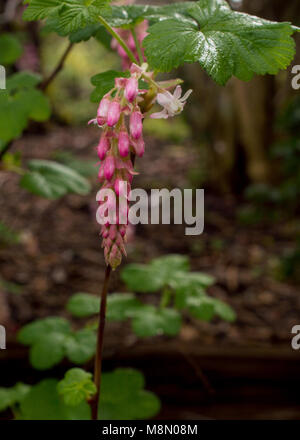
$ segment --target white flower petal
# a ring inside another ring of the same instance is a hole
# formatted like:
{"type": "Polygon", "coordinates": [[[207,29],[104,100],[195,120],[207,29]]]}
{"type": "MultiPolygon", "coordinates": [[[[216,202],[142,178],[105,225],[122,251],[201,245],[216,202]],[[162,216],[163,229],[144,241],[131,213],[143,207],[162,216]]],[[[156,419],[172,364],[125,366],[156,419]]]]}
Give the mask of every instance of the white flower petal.
{"type": "Polygon", "coordinates": [[[166,91],[165,93],[158,93],[157,97],[157,101],[161,106],[165,106],[169,104],[173,101],[173,96],[170,92],[166,91]]]}
{"type": "Polygon", "coordinates": [[[181,97],[182,93],[182,89],[180,85],[178,85],[175,90],[173,94],[173,97],[177,99],[179,99],[181,97]]]}
{"type": "Polygon", "coordinates": [[[154,113],[150,115],[150,118],[155,119],[166,119],[168,118],[168,114],[166,110],[167,109],[165,109],[160,112],[154,113]]]}
{"type": "Polygon", "coordinates": [[[184,94],[184,96],[180,98],[180,101],[186,101],[190,95],[193,91],[194,90],[190,89],[184,94]]]}

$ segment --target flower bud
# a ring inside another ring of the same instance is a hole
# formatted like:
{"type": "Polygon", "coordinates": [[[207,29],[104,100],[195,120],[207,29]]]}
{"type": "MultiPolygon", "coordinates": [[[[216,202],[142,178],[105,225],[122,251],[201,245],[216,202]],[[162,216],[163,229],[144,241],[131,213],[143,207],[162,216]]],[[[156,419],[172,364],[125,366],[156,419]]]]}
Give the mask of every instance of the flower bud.
{"type": "Polygon", "coordinates": [[[128,134],[126,130],[121,130],[119,134],[118,145],[119,150],[121,157],[125,157],[128,155],[129,151],[129,138],[128,134]]]}
{"type": "Polygon", "coordinates": [[[139,111],[135,111],[131,114],[130,119],[130,132],[132,136],[135,140],[139,139],[142,133],[142,115],[139,111]]]}
{"type": "Polygon", "coordinates": [[[133,145],[135,152],[138,155],[136,156],[142,157],[145,151],[145,145],[142,135],[137,141],[133,143],[133,145]]]}
{"type": "Polygon", "coordinates": [[[102,163],[99,169],[98,176],[99,180],[103,180],[104,178],[104,167],[103,163],[102,163]]]}
{"type": "Polygon", "coordinates": [[[138,94],[138,80],[134,77],[130,77],[127,82],[125,89],[125,97],[129,102],[133,102],[136,97],[138,94]]]}
{"type": "Polygon", "coordinates": [[[115,101],[110,102],[108,109],[107,121],[107,125],[110,127],[113,127],[119,120],[121,112],[120,104],[118,101],[114,100],[115,101]]]}
{"type": "Polygon", "coordinates": [[[113,270],[118,266],[120,265],[122,259],[122,255],[117,245],[115,243],[112,247],[107,259],[107,263],[111,266],[113,270]]]}
{"type": "Polygon", "coordinates": [[[106,122],[107,117],[108,113],[108,109],[110,104],[110,100],[107,98],[103,98],[100,102],[97,112],[97,121],[99,125],[104,125],[106,122]]]}
{"type": "Polygon", "coordinates": [[[124,225],[120,225],[119,228],[120,233],[123,238],[125,237],[126,233],[126,226],[124,225]]]}
{"type": "Polygon", "coordinates": [[[114,241],[116,239],[117,235],[117,227],[116,225],[112,225],[109,230],[109,238],[114,241]]]}
{"type": "Polygon", "coordinates": [[[112,177],[114,173],[115,169],[114,157],[112,156],[107,156],[104,163],[104,175],[107,180],[111,180],[112,177]]]}
{"type": "Polygon", "coordinates": [[[103,133],[100,139],[100,141],[97,148],[97,151],[99,159],[102,160],[104,159],[106,154],[110,147],[110,143],[106,135],[106,133],[103,133]]]}
{"type": "Polygon", "coordinates": [[[115,181],[114,186],[115,191],[117,195],[118,196],[127,198],[127,191],[128,183],[125,181],[121,179],[117,178],[115,181]]]}

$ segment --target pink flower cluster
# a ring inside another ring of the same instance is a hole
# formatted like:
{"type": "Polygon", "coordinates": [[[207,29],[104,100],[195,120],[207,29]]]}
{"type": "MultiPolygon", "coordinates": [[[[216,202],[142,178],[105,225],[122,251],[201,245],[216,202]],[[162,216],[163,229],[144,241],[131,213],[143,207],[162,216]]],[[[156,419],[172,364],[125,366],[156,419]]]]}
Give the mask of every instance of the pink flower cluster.
{"type": "MultiPolygon", "coordinates": [[[[133,63],[130,70],[131,74],[130,78],[115,78],[115,86],[100,102],[97,113],[97,118],[90,121],[98,125],[103,129],[97,149],[98,156],[101,162],[98,176],[102,184],[102,189],[110,189],[114,191],[119,208],[119,214],[116,213],[114,221],[108,221],[101,229],[106,263],[114,269],[121,263],[122,254],[126,255],[125,246],[128,221],[128,197],[134,172],[130,152],[142,157],[145,147],[142,132],[142,122],[143,116],[138,105],[144,90],[139,90],[138,82],[143,71],[133,63]],[[120,206],[126,206],[125,212],[120,212],[120,206]],[[119,216],[125,217],[125,223],[119,216]]],[[[107,203],[99,201],[101,216],[107,216],[107,203]],[[101,213],[101,205],[104,209],[101,213]]]]}
{"type": "MultiPolygon", "coordinates": [[[[114,29],[122,38],[125,42],[129,48],[134,54],[137,60],[138,58],[138,54],[135,42],[132,34],[130,30],[117,28],[119,29],[114,29]]],[[[122,69],[127,70],[130,68],[131,62],[128,56],[122,46],[118,43],[116,39],[112,39],[111,46],[112,49],[117,51],[121,58],[122,62],[122,69]]],[[[140,45],[146,36],[148,27],[148,21],[146,20],[136,26],[135,30],[138,41],[140,45]]],[[[146,61],[143,48],[141,48],[144,59],[146,61]]]]}

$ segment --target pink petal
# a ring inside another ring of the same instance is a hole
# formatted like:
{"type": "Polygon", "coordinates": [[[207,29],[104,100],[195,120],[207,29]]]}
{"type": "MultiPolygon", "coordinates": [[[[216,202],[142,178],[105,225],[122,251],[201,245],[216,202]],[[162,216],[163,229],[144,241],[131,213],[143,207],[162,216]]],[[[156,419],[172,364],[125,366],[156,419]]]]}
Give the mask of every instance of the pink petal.
{"type": "Polygon", "coordinates": [[[160,112],[154,113],[150,115],[150,118],[155,119],[167,119],[169,116],[166,110],[165,109],[160,112]]]}

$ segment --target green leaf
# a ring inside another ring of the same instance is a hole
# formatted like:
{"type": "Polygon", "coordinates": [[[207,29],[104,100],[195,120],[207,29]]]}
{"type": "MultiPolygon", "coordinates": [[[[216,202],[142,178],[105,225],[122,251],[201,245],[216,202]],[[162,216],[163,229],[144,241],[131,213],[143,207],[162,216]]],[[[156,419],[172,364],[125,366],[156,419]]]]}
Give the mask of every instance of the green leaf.
{"type": "Polygon", "coordinates": [[[294,30],[289,23],[276,23],[243,13],[232,11],[225,0],[202,0],[189,8],[187,12],[194,22],[171,19],[156,23],[148,29],[149,35],[145,38],[144,43],[147,59],[152,68],[162,71],[168,71],[184,63],[198,62],[218,84],[224,85],[232,75],[240,79],[246,81],[250,80],[254,74],[275,74],[281,69],[285,69],[293,59],[295,52],[295,43],[291,36],[294,30]]]}
{"type": "Polygon", "coordinates": [[[73,362],[79,364],[84,363],[94,355],[96,346],[96,333],[91,329],[83,329],[76,332],[71,330],[69,322],[61,318],[47,318],[33,322],[25,326],[19,333],[18,338],[20,342],[26,345],[31,345],[30,354],[30,360],[34,368],[41,370],[51,368],[62,360],[66,356],[73,362]]]}
{"type": "Polygon", "coordinates": [[[99,313],[100,307],[100,299],[96,296],[91,294],[85,293],[75,293],[69,300],[67,304],[67,310],[74,316],[79,317],[87,317],[99,313]]]}
{"type": "Polygon", "coordinates": [[[231,322],[235,321],[236,317],[236,314],[234,310],[227,304],[220,300],[214,298],[213,301],[215,312],[219,317],[229,322],[231,322]]]}
{"type": "Polygon", "coordinates": [[[0,90],[0,136],[2,142],[7,143],[12,140],[20,136],[27,125],[28,119],[28,103],[26,103],[17,95],[11,97],[7,90],[0,90]]]}
{"type": "Polygon", "coordinates": [[[142,5],[112,6],[110,10],[106,13],[104,15],[109,24],[114,27],[119,27],[128,28],[133,27],[146,18],[151,23],[164,20],[164,19],[176,17],[178,19],[186,21],[194,21],[185,13],[194,2],[188,1],[190,2],[181,2],[168,5],[156,6],[142,5]]]}
{"type": "Polygon", "coordinates": [[[16,73],[12,75],[7,79],[6,86],[7,90],[16,92],[25,88],[26,89],[31,89],[37,86],[41,81],[41,76],[35,73],[23,71],[16,73]]]}
{"type": "Polygon", "coordinates": [[[214,304],[213,299],[205,295],[200,295],[196,296],[194,295],[190,295],[192,296],[188,296],[186,303],[188,309],[191,314],[191,315],[200,320],[206,321],[210,321],[213,317],[215,313],[214,304]]]}
{"type": "MultiPolygon", "coordinates": [[[[87,26],[72,33],[71,33],[69,38],[71,43],[77,43],[83,41],[87,41],[96,34],[99,29],[104,27],[99,23],[95,23],[87,26]]],[[[107,35],[107,30],[106,33],[107,35]]]]}
{"type": "MultiPolygon", "coordinates": [[[[133,294],[127,293],[113,293],[108,295],[107,302],[107,321],[122,321],[132,316],[141,305],[141,302],[137,300],[133,294]]],[[[85,317],[94,315],[100,312],[100,299],[94,295],[83,293],[77,293],[71,297],[67,305],[67,310],[73,315],[77,317],[85,317]]]]}
{"type": "Polygon", "coordinates": [[[87,401],[96,393],[97,389],[92,379],[92,374],[85,371],[79,368],[73,368],[68,371],[65,375],[64,379],[59,382],[57,386],[58,394],[62,395],[65,405],[76,406],[83,401],[87,401]]]}
{"type": "Polygon", "coordinates": [[[95,39],[104,46],[107,50],[112,51],[111,45],[112,37],[107,31],[104,26],[100,25],[98,28],[98,29],[94,35],[95,39]]]}
{"type": "Polygon", "coordinates": [[[131,290],[142,292],[153,292],[157,291],[167,284],[171,284],[174,277],[178,272],[185,273],[189,270],[189,259],[185,256],[174,254],[170,254],[159,258],[153,259],[149,265],[135,264],[131,264],[126,266],[121,273],[121,278],[131,290]]]}
{"type": "Polygon", "coordinates": [[[112,372],[103,374],[102,379],[102,388],[98,416],[100,420],[124,420],[147,419],[156,415],[160,408],[160,403],[158,399],[153,393],[144,390],[144,379],[141,373],[132,369],[123,369],[119,368],[112,372]]]}
{"type": "Polygon", "coordinates": [[[62,333],[67,334],[71,332],[70,326],[69,322],[65,319],[60,317],[50,317],[38,320],[26,325],[19,331],[18,336],[18,341],[25,345],[31,345],[38,341],[42,336],[46,336],[50,333],[62,333]]]}
{"type": "Polygon", "coordinates": [[[155,268],[148,265],[138,264],[129,264],[122,270],[121,275],[122,280],[126,283],[129,289],[134,291],[141,292],[155,292],[162,288],[165,284],[165,280],[164,276],[160,272],[158,268],[155,268]]]}
{"type": "Polygon", "coordinates": [[[84,160],[75,156],[73,153],[66,151],[56,151],[54,154],[54,159],[73,169],[78,173],[85,177],[89,177],[97,174],[97,168],[94,160],[84,160]]]}
{"type": "Polygon", "coordinates": [[[168,255],[156,258],[151,261],[151,266],[155,268],[160,270],[164,275],[164,277],[168,280],[175,274],[179,271],[186,272],[190,270],[189,258],[186,256],[175,254],[168,255]]]}
{"type": "Polygon", "coordinates": [[[0,411],[3,411],[14,406],[15,405],[20,403],[25,397],[29,391],[31,387],[30,386],[20,382],[14,386],[10,388],[0,388],[0,411]]]}
{"type": "Polygon", "coordinates": [[[51,177],[46,177],[41,174],[37,172],[28,172],[22,177],[20,181],[20,185],[25,189],[34,194],[40,196],[50,199],[57,199],[61,197],[67,193],[67,189],[63,186],[56,182],[55,178],[51,177]]]}
{"type": "Polygon", "coordinates": [[[40,91],[38,90],[33,90],[29,92],[28,92],[26,97],[24,97],[24,99],[28,99],[31,104],[30,108],[29,117],[31,119],[38,122],[42,122],[48,120],[51,114],[51,110],[48,98],[40,91]]]}
{"type": "Polygon", "coordinates": [[[26,72],[19,72],[14,74],[7,79],[7,90],[0,90],[0,144],[9,142],[13,139],[18,138],[26,127],[30,118],[39,121],[44,121],[50,117],[50,110],[49,101],[41,91],[33,88],[41,81],[40,76],[26,72]]]}
{"type": "Polygon", "coordinates": [[[158,309],[150,305],[146,305],[141,308],[137,310],[132,320],[132,328],[136,335],[140,337],[149,337],[153,336],[162,335],[174,336],[179,333],[181,326],[181,317],[179,313],[175,310],[168,308],[158,309]]]}
{"type": "Polygon", "coordinates": [[[91,359],[94,355],[96,350],[96,342],[97,338],[95,332],[91,329],[86,328],[76,332],[69,336],[65,339],[64,343],[66,354],[70,361],[74,362],[76,364],[82,364],[86,362],[91,359]]]}
{"type": "Polygon", "coordinates": [[[31,171],[26,173],[21,179],[20,184],[22,187],[35,194],[51,199],[56,199],[64,195],[64,194],[73,192],[81,195],[85,195],[89,193],[91,187],[88,181],[74,170],[66,166],[53,161],[41,160],[36,159],[29,161],[28,166],[31,171]]]}
{"type": "Polygon", "coordinates": [[[170,286],[175,289],[188,290],[198,290],[198,288],[205,288],[211,286],[216,281],[213,277],[207,274],[200,272],[190,272],[186,273],[186,272],[179,271],[175,273],[170,281],[170,286]]]}
{"type": "Polygon", "coordinates": [[[54,379],[46,379],[35,385],[34,385],[21,402],[19,419],[28,420],[88,420],[91,418],[89,405],[84,401],[74,407],[66,405],[63,400],[59,396],[57,390],[58,381],[54,379]]]}
{"type": "Polygon", "coordinates": [[[3,65],[8,65],[12,64],[21,56],[22,52],[22,47],[19,41],[13,34],[7,33],[2,33],[0,36],[0,64],[3,65]]]}
{"type": "Polygon", "coordinates": [[[57,333],[53,332],[39,338],[32,346],[30,350],[30,361],[32,365],[35,369],[41,370],[45,370],[51,368],[55,365],[61,362],[64,357],[65,353],[64,345],[66,339],[66,335],[62,333],[57,333]]]}
{"type": "Polygon", "coordinates": [[[91,82],[95,87],[91,95],[91,102],[99,102],[103,97],[107,93],[114,87],[115,83],[115,78],[120,77],[129,77],[129,72],[122,72],[113,70],[109,70],[102,73],[97,74],[91,78],[91,82]]]}
{"type": "Polygon", "coordinates": [[[30,0],[29,4],[24,12],[23,17],[24,20],[37,20],[47,18],[49,17],[58,19],[59,27],[63,32],[70,33],[93,23],[97,22],[99,15],[105,11],[110,0],[71,0],[30,0]]]}
{"type": "Polygon", "coordinates": [[[142,307],[142,303],[138,300],[137,300],[133,294],[125,293],[114,293],[109,295],[108,294],[107,303],[107,319],[110,321],[122,321],[133,316],[136,312],[138,310],[142,307]]]}

